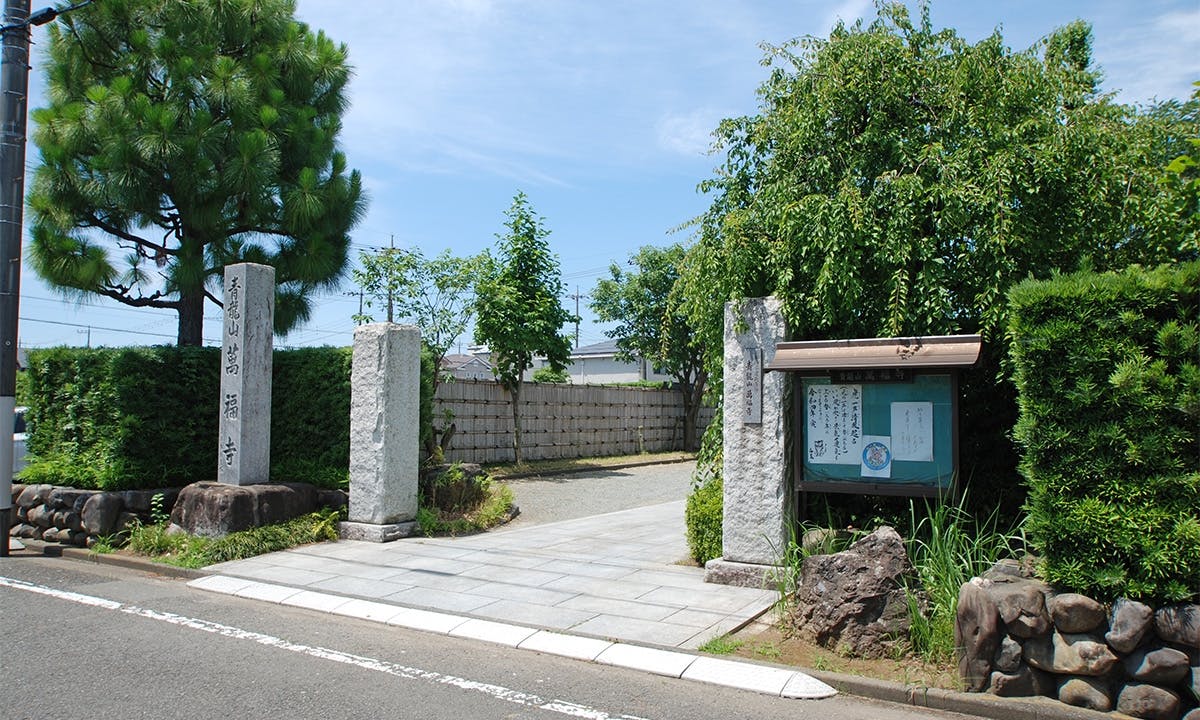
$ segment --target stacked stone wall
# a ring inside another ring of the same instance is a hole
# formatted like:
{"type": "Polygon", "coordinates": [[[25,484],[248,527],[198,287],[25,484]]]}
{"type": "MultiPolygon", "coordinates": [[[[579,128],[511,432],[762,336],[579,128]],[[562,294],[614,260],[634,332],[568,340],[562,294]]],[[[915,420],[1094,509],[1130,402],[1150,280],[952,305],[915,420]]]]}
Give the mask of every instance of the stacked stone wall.
{"type": "Polygon", "coordinates": [[[1004,696],[1048,696],[1074,706],[1156,720],[1200,719],[1200,604],[1174,604],[1156,608],[1124,598],[1108,605],[1081,594],[1060,592],[1036,580],[995,571],[964,585],[960,591],[956,632],[960,652],[958,673],[968,690],[1004,696]]]}

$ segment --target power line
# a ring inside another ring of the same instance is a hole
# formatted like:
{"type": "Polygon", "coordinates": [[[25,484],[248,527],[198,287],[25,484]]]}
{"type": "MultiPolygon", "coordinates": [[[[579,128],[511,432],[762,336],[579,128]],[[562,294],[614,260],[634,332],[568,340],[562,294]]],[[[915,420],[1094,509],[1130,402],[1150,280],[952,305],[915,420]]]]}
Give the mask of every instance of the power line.
{"type": "MultiPolygon", "coordinates": [[[[152,332],[123,329],[60,321],[46,320],[24,317],[20,317],[21,322],[32,322],[78,328],[88,328],[103,331],[156,337],[173,338],[178,338],[175,334],[154,333],[152,332]]],[[[220,341],[210,338],[204,338],[204,342],[216,343],[220,341]]]]}

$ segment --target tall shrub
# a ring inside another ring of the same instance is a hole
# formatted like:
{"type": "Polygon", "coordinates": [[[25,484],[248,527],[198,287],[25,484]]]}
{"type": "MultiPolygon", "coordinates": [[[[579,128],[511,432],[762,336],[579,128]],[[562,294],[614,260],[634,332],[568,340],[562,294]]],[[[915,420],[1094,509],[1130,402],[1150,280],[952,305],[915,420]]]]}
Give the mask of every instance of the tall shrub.
{"type": "Polygon", "coordinates": [[[1059,585],[1107,597],[1185,600],[1200,592],[1200,261],[1146,271],[1134,267],[1121,273],[1083,273],[1021,284],[1011,292],[1011,356],[1021,415],[1014,435],[1024,451],[1021,467],[1029,487],[1027,533],[1042,557],[1044,578],[1059,585]]]}

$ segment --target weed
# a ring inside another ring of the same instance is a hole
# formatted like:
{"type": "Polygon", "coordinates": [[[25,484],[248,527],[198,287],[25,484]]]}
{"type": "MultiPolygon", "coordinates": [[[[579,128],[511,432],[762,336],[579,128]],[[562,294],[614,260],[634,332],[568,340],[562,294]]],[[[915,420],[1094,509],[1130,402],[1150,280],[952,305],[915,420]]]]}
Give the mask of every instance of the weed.
{"type": "Polygon", "coordinates": [[[772,642],[756,644],[753,648],[753,652],[757,655],[772,660],[778,660],[782,655],[782,651],[779,646],[772,642]]]}
{"type": "Polygon", "coordinates": [[[830,656],[823,653],[814,654],[812,661],[813,669],[815,670],[828,672],[833,670],[834,664],[830,656]]]}
{"type": "Polygon", "coordinates": [[[150,518],[153,525],[168,525],[170,518],[169,514],[165,512],[164,508],[165,500],[163,493],[159,492],[152,495],[150,506],[150,518]]]}
{"type": "Polygon", "coordinates": [[[122,545],[121,538],[116,534],[108,534],[110,535],[99,536],[90,549],[93,554],[108,554],[113,552],[122,545]]]}
{"type": "Polygon", "coordinates": [[[727,635],[718,635],[710,639],[698,647],[699,651],[717,655],[728,655],[733,653],[741,647],[744,643],[733,639],[727,635]]]}

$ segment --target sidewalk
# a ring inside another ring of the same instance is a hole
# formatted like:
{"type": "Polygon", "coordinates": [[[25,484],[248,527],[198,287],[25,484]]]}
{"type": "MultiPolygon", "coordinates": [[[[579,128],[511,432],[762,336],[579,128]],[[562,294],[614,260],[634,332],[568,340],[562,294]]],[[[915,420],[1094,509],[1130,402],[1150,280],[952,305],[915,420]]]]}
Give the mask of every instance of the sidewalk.
{"type": "Polygon", "coordinates": [[[703,568],[675,564],[687,556],[683,517],[685,501],[677,501],[578,519],[457,538],[410,538],[384,544],[348,541],[307,546],[205,568],[208,573],[412,608],[442,611],[589,637],[693,650],[713,637],[735,630],[770,608],[777,596],[773,589],[759,590],[703,583],[703,568]]]}

